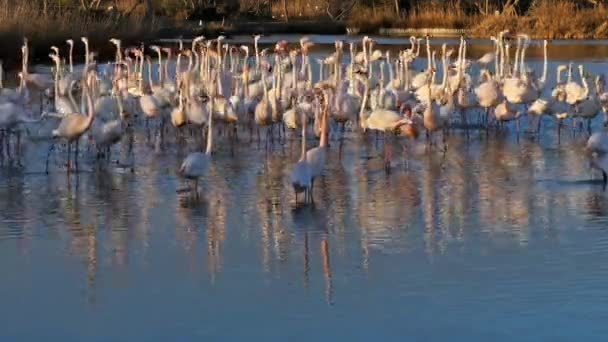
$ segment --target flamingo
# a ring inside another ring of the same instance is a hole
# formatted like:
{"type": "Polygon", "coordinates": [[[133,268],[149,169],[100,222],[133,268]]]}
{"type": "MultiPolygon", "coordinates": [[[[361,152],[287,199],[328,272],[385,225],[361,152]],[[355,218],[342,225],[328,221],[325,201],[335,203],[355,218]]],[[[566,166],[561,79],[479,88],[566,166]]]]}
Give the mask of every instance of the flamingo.
{"type": "Polygon", "coordinates": [[[302,130],[301,128],[301,155],[299,160],[294,167],[291,174],[291,180],[296,198],[296,205],[298,202],[298,194],[304,192],[305,202],[308,202],[309,198],[312,202],[312,192],[310,191],[312,187],[312,171],[311,166],[307,159],[306,142],[306,117],[301,113],[302,130]]]}
{"type": "Polygon", "coordinates": [[[311,149],[306,152],[306,161],[310,164],[311,174],[311,178],[310,197],[312,202],[315,181],[323,172],[327,156],[328,121],[329,101],[329,96],[326,90],[323,90],[323,100],[324,100],[321,118],[322,124],[319,146],[311,149]]]}
{"type": "MultiPolygon", "coordinates": [[[[78,154],[78,143],[79,139],[84,133],[88,131],[92,124],[95,117],[93,103],[88,86],[85,85],[83,90],[87,99],[88,111],[86,116],[81,114],[75,113],[67,115],[62,119],[58,127],[52,131],[52,138],[59,138],[67,141],[68,150],[67,169],[68,174],[71,170],[70,161],[71,144],[76,142],[75,157],[76,172],[78,168],[77,158],[78,154]]],[[[48,164],[50,156],[56,144],[52,142],[47,155],[45,172],[48,174],[48,164]]]]}
{"type": "MultiPolygon", "coordinates": [[[[210,110],[208,114],[207,140],[207,144],[205,152],[193,152],[187,155],[180,167],[179,172],[186,179],[194,180],[194,191],[198,197],[198,182],[200,177],[204,176],[208,168],[211,158],[213,139],[213,114],[210,110]]],[[[214,98],[210,96],[210,106],[213,107],[214,98]]]]}
{"type": "Polygon", "coordinates": [[[119,118],[105,122],[98,120],[94,123],[91,130],[93,139],[99,151],[102,151],[105,147],[107,155],[105,156],[109,161],[110,157],[110,147],[120,141],[123,135],[125,129],[125,125],[124,121],[126,116],[122,104],[122,100],[120,96],[116,96],[115,99],[117,103],[119,118]]]}
{"type": "Polygon", "coordinates": [[[608,133],[604,127],[604,130],[592,134],[589,138],[586,145],[586,150],[589,154],[591,167],[598,170],[602,172],[602,179],[604,190],[608,183],[608,133]]]}

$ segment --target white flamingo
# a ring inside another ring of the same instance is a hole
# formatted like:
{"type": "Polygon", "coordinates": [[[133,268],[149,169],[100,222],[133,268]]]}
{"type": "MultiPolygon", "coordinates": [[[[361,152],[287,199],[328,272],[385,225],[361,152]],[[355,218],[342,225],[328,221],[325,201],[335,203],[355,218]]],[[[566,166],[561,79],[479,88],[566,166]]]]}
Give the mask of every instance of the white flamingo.
{"type": "MultiPolygon", "coordinates": [[[[207,144],[205,152],[195,152],[189,153],[180,166],[179,173],[186,179],[194,180],[194,191],[198,197],[198,179],[206,174],[211,158],[213,139],[213,118],[212,111],[209,111],[207,137],[207,144]]],[[[211,97],[209,101],[211,102],[211,106],[213,106],[214,97],[211,97]]]]}

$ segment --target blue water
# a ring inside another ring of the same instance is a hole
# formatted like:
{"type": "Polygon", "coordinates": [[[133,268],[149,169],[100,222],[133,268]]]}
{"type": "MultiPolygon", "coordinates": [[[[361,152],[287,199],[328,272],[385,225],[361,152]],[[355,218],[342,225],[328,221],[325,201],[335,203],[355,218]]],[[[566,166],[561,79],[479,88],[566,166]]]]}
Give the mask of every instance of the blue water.
{"type": "MultiPolygon", "coordinates": [[[[603,341],[608,331],[608,197],[589,166],[583,151],[586,136],[566,130],[558,145],[554,124],[547,120],[542,138],[538,142],[523,133],[519,141],[513,131],[498,133],[472,132],[469,141],[459,131],[450,136],[447,154],[425,149],[423,141],[409,147],[406,158],[397,153],[391,174],[385,174],[381,146],[372,138],[349,133],[342,149],[333,140],[324,176],[315,186],[315,206],[296,207],[288,175],[299,154],[297,141],[268,151],[244,138],[232,154],[228,140],[220,138],[199,199],[175,190],[186,185],[175,173],[186,151],[172,144],[156,154],[146,143],[143,130],[135,132],[135,174],[110,165],[106,171],[95,170],[93,161],[83,156],[83,172],[68,176],[56,166],[63,158],[60,153],[50,176],[42,173],[47,144],[25,140],[24,168],[1,164],[0,173],[0,341],[139,341],[242,340],[297,341],[375,340],[452,341],[603,341]]],[[[589,68],[599,70],[605,65],[589,62],[589,68]]]]}

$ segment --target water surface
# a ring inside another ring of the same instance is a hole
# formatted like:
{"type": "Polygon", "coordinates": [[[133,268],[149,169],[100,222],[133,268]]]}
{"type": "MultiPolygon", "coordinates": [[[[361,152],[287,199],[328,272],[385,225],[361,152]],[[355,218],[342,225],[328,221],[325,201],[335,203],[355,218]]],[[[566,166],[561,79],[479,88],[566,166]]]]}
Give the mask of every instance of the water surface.
{"type": "MultiPolygon", "coordinates": [[[[242,340],[247,339],[288,340],[493,340],[498,341],[605,340],[608,315],[608,199],[600,184],[587,181],[600,176],[592,172],[582,150],[586,136],[567,131],[558,145],[553,122],[547,121],[540,142],[513,132],[472,132],[469,139],[458,131],[451,135],[447,154],[426,150],[423,143],[409,145],[406,158],[395,144],[395,158],[390,175],[384,172],[381,141],[348,133],[342,148],[333,140],[324,176],[316,185],[314,206],[296,207],[288,173],[298,158],[298,141],[267,151],[245,134],[233,154],[226,138],[220,138],[199,200],[177,191],[186,185],[175,173],[189,147],[180,148],[170,143],[156,154],[140,128],[135,135],[135,173],[113,166],[97,171],[88,153],[82,161],[84,172],[68,176],[61,170],[62,154],[55,156],[51,175],[42,173],[48,143],[25,140],[23,169],[4,163],[0,169],[0,340],[121,341],[144,340],[242,340]]],[[[606,68],[602,54],[589,54],[577,60],[596,72],[606,68]]],[[[608,44],[574,44],[583,51],[608,50],[608,44]]],[[[557,55],[551,65],[572,59],[557,55]]],[[[537,54],[531,65],[538,69],[537,54]]]]}

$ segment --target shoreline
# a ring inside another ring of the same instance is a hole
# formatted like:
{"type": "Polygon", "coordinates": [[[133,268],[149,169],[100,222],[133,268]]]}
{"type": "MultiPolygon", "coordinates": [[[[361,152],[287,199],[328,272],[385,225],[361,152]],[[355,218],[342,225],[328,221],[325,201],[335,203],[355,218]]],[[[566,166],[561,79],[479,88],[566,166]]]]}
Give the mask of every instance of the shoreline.
{"type": "MultiPolygon", "coordinates": [[[[449,38],[464,36],[474,38],[486,38],[495,34],[500,30],[484,32],[478,28],[450,28],[436,27],[414,28],[386,27],[381,26],[372,28],[368,27],[363,28],[355,26],[350,26],[347,22],[313,21],[300,21],[281,22],[271,21],[252,21],[240,22],[236,21],[216,22],[215,21],[204,23],[201,27],[198,22],[178,22],[174,25],[158,28],[157,39],[193,38],[200,35],[211,38],[221,35],[248,35],[261,34],[265,35],[282,34],[291,34],[346,35],[376,35],[395,38],[404,37],[429,35],[434,37],[449,38]]],[[[515,32],[528,33],[533,39],[587,40],[595,40],[608,39],[608,31],[598,34],[598,30],[604,31],[602,26],[598,27],[594,34],[572,34],[568,32],[561,35],[545,35],[524,30],[519,31],[513,30],[515,32]]]]}

